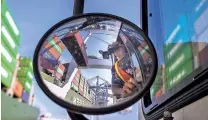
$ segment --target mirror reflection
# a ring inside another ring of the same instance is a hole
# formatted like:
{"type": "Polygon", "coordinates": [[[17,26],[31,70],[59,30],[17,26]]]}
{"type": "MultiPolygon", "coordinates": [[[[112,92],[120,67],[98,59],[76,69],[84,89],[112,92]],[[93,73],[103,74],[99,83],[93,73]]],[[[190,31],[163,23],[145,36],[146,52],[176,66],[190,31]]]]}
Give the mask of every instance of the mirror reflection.
{"type": "Polygon", "coordinates": [[[39,53],[39,70],[42,78],[47,87],[57,96],[72,104],[87,107],[99,107],[117,104],[129,99],[137,93],[141,92],[148,81],[151,73],[153,70],[152,58],[150,49],[146,42],[146,38],[140,32],[129,25],[117,20],[110,18],[96,16],[96,17],[91,16],[71,21],[61,26],[54,31],[47,38],[42,46],[41,50],[39,53]]]}

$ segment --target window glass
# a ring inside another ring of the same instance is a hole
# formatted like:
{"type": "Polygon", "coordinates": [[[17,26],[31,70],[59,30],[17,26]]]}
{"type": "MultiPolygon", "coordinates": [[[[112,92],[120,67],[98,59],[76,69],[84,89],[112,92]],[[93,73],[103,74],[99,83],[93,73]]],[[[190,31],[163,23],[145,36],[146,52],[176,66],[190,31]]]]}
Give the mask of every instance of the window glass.
{"type": "Polygon", "coordinates": [[[208,59],[208,13],[208,0],[202,0],[186,1],[176,0],[173,1],[169,0],[161,0],[157,1],[149,0],[148,3],[148,32],[150,38],[153,42],[155,46],[158,55],[159,63],[158,71],[156,79],[153,85],[150,90],[150,95],[153,102],[158,100],[163,95],[168,92],[172,88],[178,85],[186,76],[190,74],[199,67],[204,65],[208,59]]]}

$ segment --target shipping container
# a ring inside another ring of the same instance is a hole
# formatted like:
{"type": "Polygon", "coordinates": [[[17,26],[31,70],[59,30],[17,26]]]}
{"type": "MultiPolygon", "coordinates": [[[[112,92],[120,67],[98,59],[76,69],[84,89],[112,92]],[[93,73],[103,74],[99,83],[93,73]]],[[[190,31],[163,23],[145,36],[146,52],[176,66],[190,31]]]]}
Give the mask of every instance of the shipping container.
{"type": "Polygon", "coordinates": [[[57,80],[61,80],[63,76],[64,75],[62,75],[58,72],[54,70],[48,69],[46,70],[50,73],[55,77],[56,77],[57,80]],[[56,75],[55,76],[55,74],[56,74],[56,75]]]}
{"type": "Polygon", "coordinates": [[[81,81],[84,85],[84,78],[81,74],[80,76],[80,83],[81,81]]]}
{"type": "Polygon", "coordinates": [[[79,88],[79,92],[83,97],[84,95],[84,91],[80,89],[79,88]]]}
{"type": "Polygon", "coordinates": [[[23,87],[17,79],[15,82],[15,85],[13,91],[15,96],[19,98],[21,98],[22,97],[23,87]]]}
{"type": "Polygon", "coordinates": [[[29,101],[29,95],[30,97],[29,91],[28,93],[25,89],[22,94],[22,100],[24,103],[28,103],[29,101]]]}
{"type": "Polygon", "coordinates": [[[10,88],[12,80],[12,73],[9,69],[5,64],[5,63],[2,62],[1,65],[1,71],[0,69],[1,73],[1,82],[5,87],[10,88]]]}
{"type": "Polygon", "coordinates": [[[32,84],[32,79],[31,79],[27,77],[18,77],[17,80],[18,78],[19,82],[27,92],[30,92],[32,84]]]}
{"type": "Polygon", "coordinates": [[[72,82],[73,83],[77,86],[79,86],[79,81],[78,81],[75,79],[73,79],[72,82]]]}
{"type": "Polygon", "coordinates": [[[56,44],[57,42],[59,47],[60,47],[62,51],[63,51],[65,47],[63,43],[58,41],[61,41],[58,37],[57,35],[53,34],[49,36],[47,40],[48,42],[52,41],[52,40],[56,42],[56,44]],[[59,42],[60,43],[58,43],[58,42],[59,42]]]}
{"type": "Polygon", "coordinates": [[[81,75],[79,71],[76,71],[78,72],[74,75],[80,78],[80,74],[81,75]]]}
{"type": "Polygon", "coordinates": [[[60,62],[57,68],[57,72],[61,74],[63,76],[65,69],[65,68],[60,62]]]}
{"type": "Polygon", "coordinates": [[[83,76],[80,77],[79,86],[79,93],[82,95],[84,95],[84,80],[83,76]]]}
{"type": "Polygon", "coordinates": [[[1,1],[2,5],[1,4],[2,9],[1,7],[2,12],[1,10],[2,21],[5,23],[2,23],[2,27],[4,30],[4,27],[7,28],[9,35],[10,33],[11,38],[13,38],[15,43],[18,45],[19,45],[20,41],[20,33],[15,23],[13,18],[12,17],[10,12],[5,2],[5,0],[1,1]]]}
{"type": "Polygon", "coordinates": [[[81,73],[79,69],[78,68],[76,75],[80,75],[81,73]]]}
{"type": "Polygon", "coordinates": [[[71,84],[71,88],[78,92],[79,91],[78,86],[78,85],[73,82],[71,84]]]}
{"type": "Polygon", "coordinates": [[[59,40],[58,37],[52,38],[53,37],[49,37],[47,41],[45,41],[43,47],[46,49],[52,48],[52,47],[56,49],[59,53],[60,54],[62,54],[63,51],[65,46],[63,45],[62,41],[59,40]]]}
{"type": "Polygon", "coordinates": [[[3,27],[2,31],[1,42],[1,44],[11,52],[13,56],[16,56],[18,51],[19,45],[17,45],[14,41],[14,39],[12,39],[7,30],[6,31],[6,27],[5,30],[3,27]]]}
{"type": "Polygon", "coordinates": [[[63,71],[58,67],[56,71],[60,74],[63,75],[64,73],[64,71],[63,71]]]}
{"type": "MultiPolygon", "coordinates": [[[[56,72],[56,79],[61,80],[62,79],[62,75],[60,73],[56,72]]],[[[54,72],[54,74],[55,74],[55,73],[54,72]]]]}
{"type": "Polygon", "coordinates": [[[56,41],[60,41],[58,44],[58,45],[61,49],[63,52],[65,48],[65,46],[62,41],[57,37],[59,36],[54,35],[54,40],[56,41]]]}
{"type": "Polygon", "coordinates": [[[41,48],[40,53],[41,56],[42,54],[45,58],[53,60],[53,61],[56,60],[56,61],[60,58],[61,54],[57,53],[59,52],[54,49],[56,48],[51,47],[49,48],[45,49],[47,48],[41,48]]]}
{"type": "Polygon", "coordinates": [[[84,85],[83,84],[79,84],[79,89],[83,91],[84,89],[84,85]]]}
{"type": "Polygon", "coordinates": [[[26,67],[19,67],[18,70],[17,77],[25,77],[31,79],[33,78],[33,73],[30,68],[26,67]]]}
{"type": "Polygon", "coordinates": [[[80,80],[80,76],[76,76],[74,77],[78,82],[80,80]]]}
{"type": "Polygon", "coordinates": [[[3,46],[1,44],[1,60],[9,69],[13,74],[14,69],[16,66],[16,56],[13,56],[12,53],[3,46]]]}
{"type": "Polygon", "coordinates": [[[54,65],[54,66],[58,64],[58,59],[53,56],[49,51],[43,51],[46,50],[44,49],[42,50],[43,52],[39,55],[41,56],[41,55],[46,59],[52,64],[54,65]],[[42,55],[42,53],[43,53],[43,54],[42,55]]]}
{"type": "Polygon", "coordinates": [[[59,59],[61,55],[54,47],[50,48],[45,50],[50,53],[50,54],[54,56],[54,58],[59,59]]]}
{"type": "Polygon", "coordinates": [[[75,75],[75,78],[78,82],[80,79],[80,75],[75,75]]]}
{"type": "Polygon", "coordinates": [[[72,32],[74,33],[69,33],[66,35],[61,39],[64,44],[67,48],[69,52],[70,52],[77,64],[84,66],[86,66],[88,62],[88,58],[86,53],[86,49],[83,41],[81,36],[79,32],[72,32]],[[74,51],[76,50],[77,52],[74,51]]]}
{"type": "MultiPolygon", "coordinates": [[[[41,55],[39,55],[39,64],[42,68],[47,69],[55,69],[54,63],[53,65],[48,59],[47,59],[41,55]]],[[[55,62],[55,64],[56,64],[56,63],[55,62]]]]}
{"type": "MultiPolygon", "coordinates": [[[[48,50],[52,48],[55,48],[58,53],[59,51],[59,54],[62,54],[63,51],[61,49],[58,45],[58,43],[53,40],[49,42],[47,41],[46,40],[44,44],[46,45],[42,47],[44,47],[47,51],[48,50]]],[[[61,42],[60,40],[59,42],[61,42]]]]}
{"type": "Polygon", "coordinates": [[[31,71],[33,71],[32,59],[28,57],[20,57],[20,65],[18,66],[22,67],[26,67],[31,71]]]}
{"type": "Polygon", "coordinates": [[[81,81],[79,84],[79,88],[82,89],[84,89],[84,85],[81,81]]]}
{"type": "Polygon", "coordinates": [[[59,63],[59,67],[63,72],[65,69],[65,68],[63,64],[59,63]]]}

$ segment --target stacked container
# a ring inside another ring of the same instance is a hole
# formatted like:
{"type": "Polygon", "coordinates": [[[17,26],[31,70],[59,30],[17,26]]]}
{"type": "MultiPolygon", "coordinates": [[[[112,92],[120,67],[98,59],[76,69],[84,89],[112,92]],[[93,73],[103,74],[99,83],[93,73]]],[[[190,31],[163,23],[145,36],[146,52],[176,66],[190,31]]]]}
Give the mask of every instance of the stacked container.
{"type": "Polygon", "coordinates": [[[80,71],[78,70],[73,79],[71,83],[71,87],[76,91],[78,92],[79,90],[78,86],[79,87],[80,73],[80,71]]]}
{"type": "Polygon", "coordinates": [[[5,1],[1,1],[2,5],[0,6],[2,7],[1,10],[2,10],[1,15],[2,19],[1,24],[1,35],[2,33],[1,40],[1,68],[0,70],[2,74],[1,75],[1,82],[5,87],[10,88],[11,86],[13,73],[16,66],[16,56],[18,51],[20,40],[20,34],[18,29],[8,9],[6,3],[5,5],[5,1]]]}
{"type": "Polygon", "coordinates": [[[29,99],[30,93],[28,93],[25,89],[22,94],[22,101],[25,103],[29,103],[29,99]]]}
{"type": "Polygon", "coordinates": [[[83,97],[84,95],[84,87],[85,81],[83,76],[81,74],[80,78],[79,87],[79,92],[83,97]]]}
{"type": "MultiPolygon", "coordinates": [[[[45,41],[41,50],[40,55],[44,57],[44,58],[48,60],[49,63],[47,64],[52,64],[54,66],[57,64],[58,60],[63,52],[64,48],[65,48],[64,44],[60,41],[56,35],[52,35],[48,37],[47,40],[48,41],[45,41]]],[[[46,60],[45,62],[44,60],[44,64],[41,64],[44,69],[44,65],[48,66],[47,65],[46,60]]]]}
{"type": "Polygon", "coordinates": [[[59,63],[58,67],[56,69],[56,79],[57,77],[60,81],[61,80],[65,70],[65,66],[64,68],[63,64],[59,63]]]}
{"type": "Polygon", "coordinates": [[[17,77],[20,83],[23,87],[24,91],[23,89],[22,100],[27,103],[28,103],[29,96],[31,91],[32,85],[33,72],[32,65],[32,60],[29,58],[25,58],[27,57],[23,58],[23,57],[21,58],[20,59],[20,65],[18,70],[17,77]]]}
{"type": "Polygon", "coordinates": [[[88,90],[89,86],[88,88],[88,84],[86,80],[84,86],[84,97],[87,98],[88,90]]]}
{"type": "Polygon", "coordinates": [[[145,41],[141,43],[142,44],[138,46],[138,51],[139,49],[141,56],[142,54],[142,57],[145,62],[150,58],[151,58],[151,55],[146,51],[149,51],[149,48],[145,41]]]}
{"type": "Polygon", "coordinates": [[[13,91],[15,96],[19,98],[23,97],[22,96],[23,88],[19,81],[17,80],[16,79],[13,91]]]}

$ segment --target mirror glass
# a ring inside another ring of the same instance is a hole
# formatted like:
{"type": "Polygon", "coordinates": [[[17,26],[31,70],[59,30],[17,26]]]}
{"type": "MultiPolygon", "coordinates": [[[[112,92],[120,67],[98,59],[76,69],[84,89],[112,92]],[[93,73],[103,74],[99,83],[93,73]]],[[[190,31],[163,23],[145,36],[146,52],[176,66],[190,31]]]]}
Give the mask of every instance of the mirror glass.
{"type": "Polygon", "coordinates": [[[92,108],[98,107],[98,108],[110,106],[118,104],[130,99],[137,94],[144,92],[143,89],[149,81],[153,71],[153,59],[151,50],[147,43],[149,37],[145,37],[141,30],[136,29],[126,23],[109,17],[97,16],[87,16],[70,21],[60,26],[49,35],[42,45],[39,54],[38,61],[39,71],[42,79],[51,92],[60,98],[74,105],[92,108]]]}

